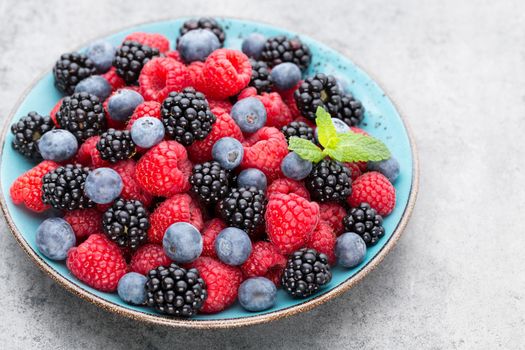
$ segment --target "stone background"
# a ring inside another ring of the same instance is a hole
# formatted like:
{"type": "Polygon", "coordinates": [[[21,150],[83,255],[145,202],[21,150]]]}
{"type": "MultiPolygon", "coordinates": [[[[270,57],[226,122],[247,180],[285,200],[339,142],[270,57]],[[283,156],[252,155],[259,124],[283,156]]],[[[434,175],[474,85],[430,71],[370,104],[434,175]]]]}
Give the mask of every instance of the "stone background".
{"type": "Polygon", "coordinates": [[[87,40],[135,23],[180,16],[218,15],[251,18],[304,33],[345,53],[379,80],[399,107],[413,129],[419,151],[421,167],[421,187],[413,217],[397,247],[373,273],[345,295],[308,313],[273,323],[236,330],[194,331],[153,327],[109,314],[69,294],[38,270],[18,246],[2,220],[0,242],[0,349],[154,349],[199,348],[264,349],[272,348],[389,349],[525,349],[525,273],[523,253],[525,238],[522,220],[525,203],[523,192],[525,147],[525,3],[521,1],[345,1],[155,1],[28,1],[0,0],[0,117],[5,118],[26,87],[61,54],[87,40]]]}

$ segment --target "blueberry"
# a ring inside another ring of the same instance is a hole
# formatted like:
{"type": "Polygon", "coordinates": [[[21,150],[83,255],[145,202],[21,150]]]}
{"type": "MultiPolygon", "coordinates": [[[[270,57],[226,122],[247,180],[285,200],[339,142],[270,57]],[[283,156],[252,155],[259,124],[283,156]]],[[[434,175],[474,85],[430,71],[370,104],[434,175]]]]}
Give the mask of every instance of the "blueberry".
{"type": "Polygon", "coordinates": [[[251,240],[246,232],[238,228],[233,227],[229,227],[222,230],[216,238],[215,243],[215,250],[219,259],[226,264],[236,266],[243,264],[248,258],[252,250],[251,240]]]}
{"type": "Polygon", "coordinates": [[[282,91],[288,90],[296,86],[301,79],[301,71],[299,67],[293,63],[289,62],[278,64],[278,65],[272,68],[270,75],[273,83],[277,90],[282,91]]]}
{"type": "Polygon", "coordinates": [[[87,48],[86,52],[86,56],[93,61],[97,71],[97,73],[101,74],[106,72],[112,67],[112,63],[115,55],[116,49],[112,44],[106,41],[99,40],[93,43],[87,48]]]}
{"type": "Polygon", "coordinates": [[[123,183],[121,177],[116,171],[110,168],[97,168],[89,173],[86,179],[84,187],[84,191],[87,197],[97,204],[105,204],[110,203],[120,195],[123,188],[123,183]]]}
{"type": "Polygon", "coordinates": [[[360,236],[353,232],[348,232],[343,234],[337,238],[335,250],[335,254],[337,258],[338,264],[344,267],[351,268],[356,266],[363,261],[366,253],[366,244],[360,236]]]}
{"type": "Polygon", "coordinates": [[[198,258],[202,252],[203,246],[203,242],[201,234],[193,225],[185,222],[177,222],[168,227],[163,238],[163,248],[166,255],[177,263],[188,263],[198,258]]]}
{"type": "Polygon", "coordinates": [[[254,97],[249,97],[236,102],[231,111],[231,115],[234,120],[242,131],[248,133],[253,133],[255,132],[265,125],[267,117],[267,113],[265,108],[262,102],[258,99],[254,97]]]}
{"type": "Polygon", "coordinates": [[[69,223],[63,219],[55,217],[56,218],[48,218],[41,223],[37,229],[36,234],[36,243],[37,247],[42,254],[52,260],[62,260],[66,259],[68,250],[76,245],[76,238],[73,230],[69,223]]]}
{"type": "Polygon", "coordinates": [[[120,89],[114,94],[109,98],[107,106],[109,117],[114,120],[122,122],[127,121],[134,111],[136,107],[144,101],[143,97],[138,92],[128,89],[120,89]]]}
{"type": "Polygon", "coordinates": [[[181,57],[186,63],[190,63],[194,61],[205,61],[209,54],[215,50],[220,48],[221,44],[216,35],[211,31],[203,29],[196,29],[188,32],[181,37],[177,45],[177,49],[180,53],[181,57]]]}
{"type": "MultiPolygon", "coordinates": [[[[332,118],[332,121],[335,127],[337,133],[346,133],[351,131],[350,127],[340,119],[336,118],[332,118]]],[[[316,127],[314,135],[316,140],[318,141],[318,130],[316,127]]]]}
{"type": "Polygon", "coordinates": [[[146,301],[146,290],[145,286],[148,279],[143,275],[135,272],[130,272],[121,277],[118,283],[117,290],[118,294],[121,299],[127,303],[137,305],[143,305],[146,301]]]}
{"type": "Polygon", "coordinates": [[[260,311],[268,309],[274,306],[276,302],[277,289],[274,283],[265,277],[254,277],[245,280],[240,286],[238,290],[238,298],[239,302],[243,308],[249,311],[260,311]]]}
{"type": "Polygon", "coordinates": [[[71,158],[75,155],[78,149],[78,142],[75,136],[70,132],[64,129],[55,129],[44,133],[38,142],[38,148],[43,159],[61,162],[71,158]]]}
{"type": "Polygon", "coordinates": [[[240,172],[237,178],[237,183],[238,187],[255,187],[263,191],[266,191],[267,185],[267,179],[265,175],[261,170],[254,168],[249,168],[240,172]]]}
{"type": "Polygon", "coordinates": [[[305,178],[309,175],[312,170],[313,166],[312,162],[302,159],[298,154],[294,152],[290,152],[287,156],[285,156],[281,163],[281,169],[284,175],[289,178],[295,180],[299,181],[305,178]]]}
{"type": "Polygon", "coordinates": [[[94,75],[96,76],[91,76],[79,82],[75,88],[75,93],[85,92],[89,93],[98,97],[100,101],[104,101],[110,95],[112,91],[112,87],[106,79],[98,75],[94,75]]]}
{"type": "Polygon", "coordinates": [[[383,174],[393,184],[398,177],[400,172],[400,167],[398,161],[393,157],[386,160],[372,162],[368,162],[367,169],[370,171],[377,171],[383,174]]]}
{"type": "Polygon", "coordinates": [[[242,52],[248,56],[255,59],[259,59],[260,56],[266,42],[266,38],[262,34],[256,33],[252,33],[244,39],[242,43],[242,52]]]}
{"type": "Polygon", "coordinates": [[[212,151],[212,155],[213,159],[217,161],[224,169],[231,170],[239,166],[242,161],[244,154],[244,149],[241,143],[237,139],[230,137],[223,137],[216,142],[213,146],[212,151]]]}
{"type": "Polygon", "coordinates": [[[159,119],[152,117],[142,117],[134,122],[131,128],[131,137],[134,143],[138,146],[144,148],[150,148],[157,144],[164,139],[165,133],[164,125],[159,119]]]}

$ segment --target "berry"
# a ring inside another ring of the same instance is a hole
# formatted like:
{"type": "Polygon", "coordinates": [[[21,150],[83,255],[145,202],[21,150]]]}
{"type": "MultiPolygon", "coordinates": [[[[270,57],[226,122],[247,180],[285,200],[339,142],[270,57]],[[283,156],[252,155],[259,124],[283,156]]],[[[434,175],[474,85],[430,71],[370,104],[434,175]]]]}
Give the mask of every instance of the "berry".
{"type": "Polygon", "coordinates": [[[359,235],[364,241],[369,246],[376,244],[379,239],[384,235],[385,231],[384,227],[382,226],[383,220],[382,216],[377,213],[376,210],[372,209],[368,203],[363,202],[358,206],[351,209],[348,216],[344,217],[343,222],[345,232],[353,232],[359,235]]]}
{"type": "Polygon", "coordinates": [[[246,188],[242,187],[240,188],[232,188],[228,194],[219,204],[219,211],[222,218],[231,226],[239,228],[245,231],[249,234],[254,234],[259,225],[261,225],[263,221],[266,204],[266,198],[263,191],[253,187],[246,188]]]}
{"type": "Polygon", "coordinates": [[[74,90],[75,93],[85,92],[94,95],[98,97],[100,101],[104,101],[112,92],[112,88],[110,84],[106,79],[98,75],[94,75],[96,76],[91,76],[79,82],[76,86],[74,90]]]}
{"type": "Polygon", "coordinates": [[[271,242],[284,254],[288,254],[305,245],[309,239],[310,235],[317,225],[320,217],[318,204],[314,202],[310,202],[304,198],[292,193],[290,194],[274,194],[268,202],[265,216],[266,226],[266,231],[271,242]]]}
{"type": "Polygon", "coordinates": [[[250,79],[249,86],[253,87],[258,91],[256,92],[260,94],[264,92],[270,92],[272,88],[272,83],[270,71],[267,64],[262,61],[258,61],[251,59],[250,62],[252,69],[251,77],[250,79]]]}
{"type": "Polygon", "coordinates": [[[224,169],[228,170],[232,170],[240,165],[242,161],[244,154],[244,149],[241,143],[236,139],[232,137],[223,137],[214,144],[212,148],[212,155],[213,159],[219,163],[224,169]]]}
{"type": "Polygon", "coordinates": [[[267,39],[264,45],[260,58],[264,61],[271,67],[273,67],[284,62],[291,62],[295,64],[303,71],[307,69],[311,61],[311,53],[309,48],[298,38],[288,38],[282,34],[278,36],[267,39]]]}
{"type": "Polygon", "coordinates": [[[207,298],[207,286],[197,270],[193,268],[187,270],[178,266],[177,264],[171,263],[168,267],[160,266],[153,270],[149,271],[147,278],[146,287],[147,296],[146,301],[148,306],[154,308],[158,311],[165,314],[177,316],[189,317],[195,314],[201,309],[204,302],[207,298]]]}
{"type": "Polygon", "coordinates": [[[163,123],[158,118],[152,117],[143,117],[135,121],[134,121],[130,129],[131,138],[133,142],[139,147],[144,148],[150,148],[158,144],[163,140],[165,135],[165,131],[163,123]]]}
{"type": "Polygon", "coordinates": [[[364,259],[366,254],[366,245],[362,238],[357,234],[353,232],[347,232],[337,238],[337,241],[335,249],[335,254],[337,258],[337,263],[341,266],[348,268],[352,268],[356,266],[361,263],[364,259]]]}
{"type": "Polygon", "coordinates": [[[55,80],[55,85],[60,91],[69,95],[73,93],[77,84],[84,79],[94,74],[96,70],[94,63],[84,55],[75,52],[62,54],[53,68],[53,72],[55,80]]]}
{"type": "Polygon", "coordinates": [[[226,196],[229,190],[229,174],[216,160],[211,162],[207,162],[200,164],[196,164],[193,168],[192,174],[189,180],[192,192],[195,193],[202,202],[208,204],[214,204],[226,196]]]}
{"type": "Polygon", "coordinates": [[[54,126],[58,127],[59,126],[56,118],[56,114],[59,110],[62,104],[63,98],[57,102],[53,108],[50,113],[50,118],[54,126]]]}
{"type": "Polygon", "coordinates": [[[354,181],[351,195],[347,198],[348,204],[352,207],[357,207],[363,202],[369,203],[370,207],[376,210],[379,215],[384,216],[389,215],[395,207],[396,199],[395,189],[393,186],[383,174],[373,171],[375,172],[369,172],[362,175],[354,181]]]}
{"type": "Polygon", "coordinates": [[[227,265],[237,266],[243,264],[248,258],[252,250],[252,243],[247,233],[240,229],[233,227],[229,227],[222,230],[216,238],[215,243],[215,249],[218,259],[227,265]]]}
{"type": "Polygon", "coordinates": [[[274,194],[288,194],[292,193],[308,200],[310,200],[310,195],[308,191],[304,185],[300,182],[285,178],[275,180],[271,183],[267,190],[267,196],[270,200],[274,194]]]}
{"type": "Polygon", "coordinates": [[[202,229],[203,243],[203,250],[201,255],[210,257],[217,258],[217,255],[215,251],[215,242],[216,238],[221,231],[226,228],[226,224],[222,220],[218,218],[214,218],[204,224],[204,228],[202,229]]]}
{"type": "Polygon", "coordinates": [[[266,310],[272,307],[276,304],[277,293],[277,289],[274,283],[265,277],[254,277],[246,280],[239,286],[238,296],[239,302],[244,309],[255,312],[266,310]]]}
{"type": "Polygon", "coordinates": [[[237,297],[238,289],[242,281],[242,274],[239,268],[227,265],[212,258],[206,257],[201,257],[190,265],[198,270],[206,285],[208,296],[202,307],[201,312],[206,313],[216,313],[223,310],[235,302],[237,297]]]}
{"type": "Polygon", "coordinates": [[[114,200],[121,194],[123,187],[123,183],[121,177],[116,171],[110,168],[98,168],[90,171],[85,180],[84,191],[86,196],[92,201],[98,204],[105,204],[110,203],[114,200]]]}
{"type": "Polygon", "coordinates": [[[293,253],[289,258],[282,277],[282,284],[285,291],[293,297],[298,298],[305,298],[315,293],[321,288],[331,281],[332,276],[328,262],[328,258],[325,254],[319,253],[314,249],[309,249],[303,248],[293,253]]]}
{"type": "Polygon", "coordinates": [[[177,62],[184,63],[181,57],[180,58],[180,53],[176,50],[169,50],[171,51],[164,52],[164,54],[165,56],[173,59],[177,61],[177,62]]]}
{"type": "Polygon", "coordinates": [[[335,263],[336,259],[334,253],[337,237],[333,230],[329,224],[321,220],[316,227],[312,233],[306,245],[309,248],[315,249],[317,252],[325,254],[327,256],[329,264],[332,265],[335,263]]]}
{"type": "Polygon", "coordinates": [[[400,167],[398,161],[394,157],[388,158],[390,159],[380,161],[372,162],[368,162],[367,169],[369,171],[375,171],[381,173],[393,184],[399,175],[400,171],[400,167]]]}
{"type": "Polygon", "coordinates": [[[60,165],[52,161],[43,161],[28,171],[19,176],[10,187],[10,196],[14,204],[24,204],[29,209],[35,212],[42,212],[50,207],[44,203],[42,199],[43,194],[42,187],[43,177],[50,171],[55,169],[60,165]]]}
{"type": "Polygon", "coordinates": [[[188,64],[195,61],[200,61],[204,62],[209,55],[214,51],[220,48],[221,44],[216,36],[211,31],[203,29],[196,29],[188,32],[179,38],[177,44],[177,49],[184,62],[188,64]]]}
{"type": "Polygon", "coordinates": [[[209,55],[205,62],[203,69],[203,76],[206,77],[204,93],[210,97],[216,99],[223,99],[235,95],[248,85],[250,81],[252,69],[248,57],[241,52],[236,50],[224,49],[218,49],[209,55]]]}
{"type": "Polygon", "coordinates": [[[247,277],[265,277],[272,281],[275,285],[280,285],[280,279],[287,260],[272,243],[264,241],[260,241],[253,244],[252,252],[246,261],[241,267],[243,274],[247,277]]]}
{"type": "Polygon", "coordinates": [[[42,199],[45,204],[49,204],[55,208],[67,210],[82,209],[91,207],[95,204],[84,194],[84,190],[86,179],[91,169],[77,164],[69,164],[57,168],[48,172],[42,179],[42,199]]]}
{"type": "Polygon", "coordinates": [[[281,128],[281,131],[285,136],[288,142],[291,136],[303,138],[302,139],[308,140],[312,142],[315,142],[314,134],[314,130],[304,122],[294,121],[281,128]]]}
{"type": "Polygon", "coordinates": [[[116,130],[111,128],[107,132],[103,133],[97,143],[96,147],[99,152],[102,159],[114,163],[131,158],[135,154],[136,150],[135,145],[128,130],[116,130]]]}
{"type": "Polygon", "coordinates": [[[128,200],[137,200],[144,204],[147,208],[151,204],[152,200],[152,196],[148,193],[143,190],[139,184],[136,179],[136,163],[132,160],[128,160],[126,161],[121,161],[111,166],[111,168],[117,172],[120,176],[122,180],[123,186],[120,196],[121,197],[128,200]]]}
{"type": "Polygon", "coordinates": [[[146,301],[146,291],[145,286],[147,281],[146,277],[140,274],[133,272],[129,272],[122,277],[118,282],[117,291],[120,298],[127,303],[137,305],[143,305],[146,301]]]}
{"type": "Polygon", "coordinates": [[[341,93],[334,77],[330,75],[326,75],[322,73],[319,73],[314,76],[306,79],[303,82],[295,92],[294,97],[299,110],[303,116],[310,120],[315,121],[317,108],[320,107],[324,108],[327,112],[333,116],[336,116],[341,107],[341,93]]]}
{"type": "Polygon", "coordinates": [[[44,220],[37,229],[36,234],[36,244],[38,249],[43,255],[52,260],[65,260],[67,256],[67,252],[76,244],[76,239],[73,230],[67,221],[61,218],[55,218],[57,217],[44,220]]]}
{"type": "Polygon", "coordinates": [[[257,95],[257,89],[254,87],[250,87],[252,86],[248,87],[247,87],[240,92],[237,96],[237,101],[250,97],[256,97],[257,95]]]}
{"type": "Polygon", "coordinates": [[[337,116],[341,120],[349,126],[356,126],[360,124],[364,118],[364,108],[361,103],[350,94],[346,94],[341,97],[341,107],[337,116]]]}
{"type": "MultiPolygon", "coordinates": [[[[195,89],[199,91],[203,91],[205,88],[205,80],[203,74],[203,72],[204,62],[199,61],[195,61],[190,64],[187,67],[190,77],[191,82],[190,86],[194,87],[195,89]]],[[[211,101],[208,97],[208,101],[210,104],[210,108],[212,108],[211,105],[211,101]]]]}
{"type": "Polygon", "coordinates": [[[237,178],[237,187],[255,187],[260,190],[266,191],[267,187],[267,179],[263,172],[258,169],[254,168],[249,168],[240,172],[237,178]]]}
{"type": "Polygon", "coordinates": [[[166,133],[173,139],[186,146],[190,145],[197,140],[203,140],[209,134],[216,119],[209,106],[203,94],[192,88],[186,88],[180,93],[172,91],[162,104],[161,113],[162,120],[166,129],[166,133]]]}
{"type": "Polygon", "coordinates": [[[242,52],[246,54],[248,57],[258,59],[260,56],[266,42],[266,38],[262,34],[256,33],[251,33],[243,40],[241,48],[242,52]]]}
{"type": "Polygon", "coordinates": [[[111,86],[112,87],[112,91],[116,91],[121,88],[123,88],[126,84],[124,80],[117,74],[116,69],[117,68],[113,67],[101,76],[105,79],[106,79],[111,86]]]}
{"type": "Polygon", "coordinates": [[[362,175],[362,172],[360,164],[358,164],[362,162],[350,163],[343,163],[343,165],[349,170],[352,181],[355,181],[358,177],[362,175]]]}
{"type": "Polygon", "coordinates": [[[175,91],[180,91],[184,88],[191,85],[191,77],[190,73],[184,64],[180,63],[169,57],[156,57],[145,64],[140,74],[139,79],[140,91],[145,100],[151,100],[161,102],[167,97],[170,92],[175,91]]]}
{"type": "Polygon", "coordinates": [[[185,21],[180,29],[180,33],[181,37],[187,33],[199,29],[205,29],[210,31],[215,34],[222,46],[225,40],[225,33],[222,27],[215,19],[207,17],[203,17],[198,19],[192,19],[185,21]]]}
{"type": "Polygon", "coordinates": [[[266,110],[267,114],[267,119],[266,126],[280,128],[289,123],[292,122],[292,117],[291,112],[278,93],[273,92],[271,93],[264,93],[260,96],[256,96],[263,104],[266,110]]]}
{"type": "Polygon", "coordinates": [[[254,97],[250,97],[241,100],[234,104],[231,113],[232,117],[243,132],[250,133],[254,133],[265,125],[267,117],[266,109],[261,101],[254,97]]]}
{"type": "MultiPolygon", "coordinates": [[[[331,118],[333,124],[335,128],[337,133],[340,134],[351,132],[351,130],[349,126],[341,120],[337,118],[331,118]]],[[[316,128],[315,131],[315,140],[318,141],[318,128],[316,128]]]]}
{"type": "Polygon", "coordinates": [[[177,222],[168,227],[163,238],[163,248],[165,253],[169,258],[178,263],[188,263],[193,261],[199,257],[202,252],[203,246],[202,237],[198,229],[194,226],[186,222],[177,222]]]}
{"type": "Polygon", "coordinates": [[[75,93],[71,96],[67,96],[63,100],[59,110],[56,114],[57,122],[60,128],[70,131],[77,139],[81,143],[90,137],[95,135],[99,135],[105,128],[105,115],[103,107],[98,98],[94,95],[89,94],[85,92],[75,93]]]}
{"type": "Polygon", "coordinates": [[[188,191],[190,187],[189,180],[192,167],[191,163],[187,158],[187,154],[185,149],[182,145],[175,141],[162,141],[144,154],[138,162],[136,168],[136,180],[143,189],[152,195],[166,197],[170,197],[175,194],[188,191]]]}
{"type": "Polygon", "coordinates": [[[169,50],[170,44],[168,38],[161,34],[155,33],[135,32],[128,35],[123,41],[134,41],[147,46],[158,49],[161,54],[169,50]]]}
{"type": "Polygon", "coordinates": [[[281,169],[284,175],[285,176],[291,179],[299,181],[307,177],[311,171],[313,166],[311,161],[306,160],[301,158],[298,154],[294,152],[290,152],[281,162],[281,169]]]}
{"type": "Polygon", "coordinates": [[[328,224],[337,235],[341,234],[343,231],[343,220],[346,215],[346,211],[344,207],[337,203],[333,202],[329,202],[327,203],[322,203],[318,206],[320,206],[320,219],[328,224]]]}
{"type": "Polygon", "coordinates": [[[93,208],[88,209],[78,209],[66,212],[64,216],[64,220],[68,222],[73,230],[75,234],[77,241],[79,241],[87,237],[92,234],[97,233],[103,232],[102,223],[102,213],[97,210],[93,208]]]}
{"type": "Polygon", "coordinates": [[[38,147],[38,141],[41,137],[41,136],[49,131],[53,128],[53,123],[50,117],[45,117],[40,115],[36,112],[30,112],[21,118],[11,126],[11,131],[14,136],[12,143],[13,148],[23,155],[34,160],[38,160],[42,159],[38,147]]]}
{"type": "Polygon", "coordinates": [[[119,248],[102,234],[93,234],[86,239],[88,240],[69,250],[66,263],[69,270],[74,276],[91,287],[103,292],[114,292],[117,288],[118,282],[123,275],[127,272],[127,264],[119,248]]]}
{"type": "Polygon", "coordinates": [[[121,46],[117,49],[113,63],[113,65],[116,69],[116,73],[129,85],[135,84],[137,81],[143,66],[152,58],[159,55],[159,50],[135,41],[124,41],[121,46]]]}
{"type": "Polygon", "coordinates": [[[325,159],[314,165],[310,174],[305,181],[307,187],[313,199],[320,202],[328,202],[333,201],[335,202],[343,200],[350,195],[352,188],[351,180],[349,170],[342,164],[333,160],[325,159]]]}
{"type": "Polygon", "coordinates": [[[187,222],[195,226],[197,230],[202,229],[203,225],[202,215],[197,203],[187,194],[176,194],[159,205],[150,216],[150,228],[148,231],[148,242],[160,244],[162,242],[165,232],[171,224],[178,222],[187,222]]]}
{"type": "Polygon", "coordinates": [[[144,102],[144,99],[141,94],[133,90],[127,88],[125,89],[120,89],[110,96],[107,102],[107,109],[108,115],[113,121],[120,122],[126,122],[132,115],[134,111],[138,106],[144,102]]]}
{"type": "Polygon", "coordinates": [[[273,84],[278,91],[285,91],[290,89],[297,85],[301,78],[301,71],[299,67],[295,64],[290,62],[285,62],[274,66],[270,74],[273,84]]]}
{"type": "Polygon", "coordinates": [[[171,261],[165,254],[162,246],[154,244],[146,244],[139,247],[133,255],[131,259],[130,266],[131,271],[139,273],[143,275],[147,275],[149,271],[153,270],[160,266],[166,267],[170,265],[171,261]]]}
{"type": "Polygon", "coordinates": [[[136,107],[133,113],[127,122],[126,129],[130,131],[134,123],[134,122],[141,118],[146,117],[150,117],[155,118],[160,120],[161,118],[160,114],[161,104],[155,101],[145,101],[136,107]]]}
{"type": "Polygon", "coordinates": [[[110,239],[120,247],[128,247],[131,249],[135,249],[147,241],[147,231],[150,225],[147,210],[141,202],[136,200],[126,200],[119,197],[113,204],[103,215],[103,229],[110,239]]]}
{"type": "Polygon", "coordinates": [[[116,49],[111,43],[107,41],[100,40],[94,42],[87,47],[86,52],[86,57],[92,61],[97,73],[100,74],[105,73],[112,67],[112,63],[115,55],[116,49]]]}

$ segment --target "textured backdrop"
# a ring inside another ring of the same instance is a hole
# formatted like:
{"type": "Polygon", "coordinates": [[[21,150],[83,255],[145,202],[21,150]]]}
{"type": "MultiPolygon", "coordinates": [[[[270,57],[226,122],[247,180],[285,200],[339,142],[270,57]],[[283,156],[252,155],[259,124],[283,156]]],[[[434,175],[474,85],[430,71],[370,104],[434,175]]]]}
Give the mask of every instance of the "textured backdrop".
{"type": "Polygon", "coordinates": [[[30,1],[0,0],[0,116],[4,120],[26,87],[61,54],[90,39],[135,23],[178,16],[225,15],[259,20],[306,34],[345,53],[381,82],[412,127],[418,148],[421,166],[421,187],[413,217],[397,247],[374,272],[356,287],[341,297],[308,313],[269,324],[236,330],[206,331],[177,330],[146,325],[112,315],[70,294],[57,285],[34,265],[18,246],[2,219],[0,242],[0,349],[154,349],[199,348],[264,349],[272,348],[391,349],[515,349],[525,347],[525,272],[523,255],[525,240],[521,219],[525,206],[523,191],[525,149],[525,3],[521,1],[358,1],[172,1],[30,1]]]}

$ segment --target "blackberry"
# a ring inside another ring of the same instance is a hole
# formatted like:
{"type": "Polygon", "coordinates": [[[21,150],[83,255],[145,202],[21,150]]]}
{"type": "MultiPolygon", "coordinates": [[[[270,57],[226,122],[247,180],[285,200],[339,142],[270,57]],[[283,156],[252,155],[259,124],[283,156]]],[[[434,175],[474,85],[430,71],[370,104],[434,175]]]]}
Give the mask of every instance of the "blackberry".
{"type": "Polygon", "coordinates": [[[313,199],[320,202],[341,201],[345,200],[351,193],[351,179],[349,170],[341,163],[329,159],[325,159],[314,165],[312,170],[306,179],[305,184],[313,199]]]}
{"type": "Polygon", "coordinates": [[[281,131],[285,136],[287,140],[293,136],[299,137],[310,141],[315,143],[314,130],[309,125],[304,122],[300,122],[294,121],[282,127],[281,131]]]}
{"type": "Polygon", "coordinates": [[[356,126],[360,124],[364,117],[364,108],[360,101],[356,99],[350,94],[344,94],[341,99],[341,107],[338,113],[337,117],[350,126],[356,126]]]}
{"type": "Polygon", "coordinates": [[[113,65],[116,69],[116,73],[123,78],[127,85],[131,85],[136,84],[141,71],[144,65],[151,59],[156,56],[159,56],[159,50],[135,41],[128,40],[122,43],[122,44],[117,50],[113,61],[113,65]]]}
{"type": "Polygon", "coordinates": [[[45,204],[50,204],[53,208],[66,210],[83,209],[93,207],[94,203],[84,194],[84,189],[85,181],[89,173],[90,169],[79,164],[67,164],[47,173],[42,180],[42,199],[45,204]]]}
{"type": "Polygon", "coordinates": [[[250,58],[250,62],[252,67],[251,79],[248,85],[256,88],[258,94],[265,92],[271,92],[272,88],[272,84],[270,74],[270,70],[265,62],[261,61],[257,61],[250,58]]]}
{"type": "Polygon", "coordinates": [[[102,134],[96,146],[97,149],[100,153],[101,158],[110,162],[115,163],[121,160],[125,160],[133,157],[136,152],[136,148],[131,136],[130,131],[126,130],[116,130],[111,128],[106,132],[102,134]]]}
{"type": "Polygon", "coordinates": [[[197,140],[202,140],[209,134],[216,119],[210,109],[204,94],[198,92],[193,88],[189,87],[180,92],[171,92],[162,104],[161,111],[161,117],[167,133],[171,138],[186,146],[190,145],[197,140]]]}
{"type": "MultiPolygon", "coordinates": [[[[222,47],[225,40],[225,33],[221,25],[219,25],[217,21],[212,18],[204,17],[197,19],[192,19],[185,21],[180,29],[180,36],[182,36],[188,32],[192,30],[199,29],[205,29],[209,30],[217,36],[222,47]]],[[[176,42],[178,43],[179,38],[176,42]]]]}
{"type": "Polygon", "coordinates": [[[255,234],[258,227],[264,220],[264,214],[266,206],[266,198],[263,191],[253,186],[249,187],[233,188],[223,200],[219,202],[219,212],[223,219],[231,226],[239,228],[252,235],[255,234]]]}
{"type": "Polygon", "coordinates": [[[196,194],[202,202],[209,204],[215,203],[226,196],[229,190],[229,175],[228,171],[221,167],[217,161],[211,161],[200,164],[196,164],[193,168],[192,174],[189,179],[191,186],[192,192],[196,194]]]}
{"type": "Polygon", "coordinates": [[[38,147],[38,141],[42,135],[53,128],[53,123],[49,116],[42,116],[33,111],[21,118],[11,126],[11,131],[14,136],[12,143],[13,148],[23,155],[34,160],[42,160],[38,147]]]}
{"type": "Polygon", "coordinates": [[[187,270],[178,266],[177,264],[171,263],[169,267],[160,266],[150,271],[147,276],[146,289],[147,294],[146,301],[147,305],[162,313],[170,315],[189,317],[197,313],[204,303],[207,297],[206,285],[203,279],[201,278],[197,269],[193,268],[187,270]]]}
{"type": "Polygon", "coordinates": [[[80,81],[96,73],[96,68],[93,61],[82,54],[74,52],[62,54],[53,68],[53,72],[55,79],[55,85],[60,91],[69,95],[73,94],[76,86],[80,81]]]}
{"type": "Polygon", "coordinates": [[[104,231],[110,239],[121,247],[127,247],[135,249],[147,241],[147,231],[150,226],[148,212],[142,203],[137,200],[127,200],[122,198],[118,198],[114,202],[112,206],[103,214],[102,222],[104,231]]]}
{"type": "Polygon", "coordinates": [[[334,117],[337,115],[341,107],[341,93],[336,80],[333,76],[319,73],[314,76],[306,79],[301,83],[299,87],[294,93],[294,98],[298,108],[302,115],[310,120],[315,121],[316,117],[316,111],[318,107],[324,108],[328,113],[334,117]]]}
{"type": "Polygon", "coordinates": [[[106,125],[105,113],[102,104],[96,96],[85,92],[80,92],[64,98],[60,107],[56,115],[56,119],[59,127],[70,131],[77,139],[79,143],[83,143],[88,138],[95,135],[99,135],[105,129],[106,125]]]}
{"type": "Polygon", "coordinates": [[[328,257],[324,253],[319,253],[314,249],[302,248],[294,253],[289,257],[281,279],[282,285],[285,291],[293,297],[298,298],[305,298],[315,293],[323,286],[331,281],[332,275],[328,261],[328,257]]]}
{"type": "Polygon", "coordinates": [[[369,246],[376,244],[379,239],[384,235],[385,231],[382,225],[383,219],[381,215],[377,214],[376,210],[370,207],[369,203],[363,202],[357,207],[351,209],[348,215],[344,217],[343,221],[345,232],[353,232],[359,235],[365,242],[369,246]]]}
{"type": "Polygon", "coordinates": [[[264,45],[261,55],[261,59],[267,63],[271,68],[283,62],[291,62],[295,64],[304,72],[310,64],[312,56],[309,47],[303,43],[298,37],[288,38],[282,34],[278,36],[269,38],[264,45]]]}

